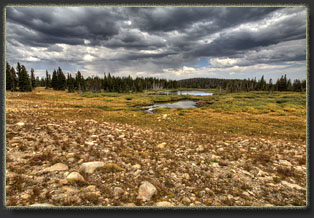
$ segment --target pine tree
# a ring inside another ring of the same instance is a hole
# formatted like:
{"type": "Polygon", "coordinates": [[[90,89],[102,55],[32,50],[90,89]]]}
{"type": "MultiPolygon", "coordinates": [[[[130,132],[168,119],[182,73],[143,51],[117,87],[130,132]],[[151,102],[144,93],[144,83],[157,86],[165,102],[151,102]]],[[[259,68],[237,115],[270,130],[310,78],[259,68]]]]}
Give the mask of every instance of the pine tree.
{"type": "Polygon", "coordinates": [[[26,69],[24,65],[22,65],[21,68],[20,76],[19,81],[19,91],[23,92],[28,91],[32,91],[31,82],[28,74],[26,69]]]}
{"type": "Polygon", "coordinates": [[[12,84],[11,82],[12,88],[11,86],[11,91],[17,91],[18,80],[16,76],[16,73],[14,67],[11,67],[10,73],[11,77],[11,80],[12,84]]]}
{"type": "Polygon", "coordinates": [[[63,73],[61,68],[59,67],[58,66],[57,75],[57,90],[65,90],[66,86],[66,79],[64,73],[63,73]]]}
{"type": "Polygon", "coordinates": [[[35,69],[31,68],[31,85],[34,89],[36,86],[36,82],[34,74],[34,70],[35,69]]]}
{"type": "Polygon", "coordinates": [[[55,69],[54,69],[51,82],[51,85],[54,90],[57,90],[58,88],[58,82],[57,73],[55,69]]]}
{"type": "Polygon", "coordinates": [[[13,83],[11,73],[11,67],[7,61],[6,66],[6,90],[12,90],[13,83]]]}
{"type": "Polygon", "coordinates": [[[274,88],[272,83],[272,79],[270,79],[269,82],[268,89],[270,94],[272,94],[274,88]]]}
{"type": "Polygon", "coordinates": [[[68,73],[67,78],[67,86],[69,94],[70,92],[74,92],[74,84],[75,82],[71,75],[71,74],[68,73]]]}
{"type": "Polygon", "coordinates": [[[79,70],[76,75],[75,82],[75,89],[78,90],[78,91],[80,94],[83,90],[84,92],[84,86],[83,81],[84,79],[81,74],[79,70]]]}
{"type": "Polygon", "coordinates": [[[19,62],[18,61],[16,69],[17,77],[17,87],[20,87],[20,80],[21,76],[22,68],[19,62]]]}
{"type": "Polygon", "coordinates": [[[47,70],[46,69],[46,74],[45,85],[45,89],[47,89],[51,86],[50,85],[49,83],[50,83],[49,79],[49,75],[47,70]]]}
{"type": "Polygon", "coordinates": [[[45,85],[42,85],[40,80],[39,77],[40,76],[37,76],[35,81],[36,87],[40,87],[45,85]]]}

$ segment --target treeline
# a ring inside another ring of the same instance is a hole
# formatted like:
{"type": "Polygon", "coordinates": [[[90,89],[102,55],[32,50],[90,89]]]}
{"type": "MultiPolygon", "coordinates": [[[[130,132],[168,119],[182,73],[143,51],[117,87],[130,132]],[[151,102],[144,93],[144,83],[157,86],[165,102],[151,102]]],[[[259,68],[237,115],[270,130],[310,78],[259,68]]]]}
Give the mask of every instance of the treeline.
{"type": "Polygon", "coordinates": [[[130,76],[126,77],[112,76],[109,72],[108,74],[104,73],[103,79],[97,76],[88,77],[85,79],[79,70],[74,77],[70,74],[65,75],[60,67],[56,70],[53,71],[52,76],[46,70],[46,76],[40,79],[37,75],[35,79],[33,68],[29,74],[25,66],[17,63],[16,69],[8,63],[6,63],[6,90],[17,91],[32,91],[32,89],[39,86],[48,88],[52,88],[55,90],[68,90],[68,92],[75,92],[73,91],[83,92],[87,91],[94,92],[101,92],[102,90],[108,92],[141,92],[145,90],[171,89],[184,88],[191,88],[214,89],[226,90],[227,92],[254,91],[264,90],[265,91],[293,91],[302,92],[306,91],[306,80],[294,80],[293,82],[284,75],[279,78],[274,84],[271,78],[268,83],[265,80],[263,75],[260,80],[252,79],[243,79],[245,80],[236,79],[197,78],[187,79],[177,81],[175,80],[169,80],[152,77],[137,77],[134,79],[130,76]]]}
{"type": "Polygon", "coordinates": [[[46,77],[44,78],[34,77],[34,71],[32,68],[30,77],[24,65],[17,64],[16,70],[7,63],[6,72],[6,90],[17,91],[30,91],[34,88],[39,86],[48,88],[52,88],[55,90],[68,90],[68,92],[75,92],[73,91],[83,92],[87,91],[94,92],[100,92],[103,90],[109,92],[141,92],[145,90],[170,89],[174,89],[178,88],[177,81],[173,80],[169,80],[150,77],[142,78],[144,77],[136,77],[134,80],[131,76],[125,77],[113,76],[109,73],[105,73],[103,78],[96,76],[88,77],[85,79],[79,70],[74,77],[70,74],[65,75],[60,67],[56,70],[53,71],[52,76],[46,70],[46,77]]]}
{"type": "Polygon", "coordinates": [[[260,91],[258,90],[267,91],[293,91],[302,92],[306,91],[306,80],[301,80],[303,81],[297,79],[292,82],[291,83],[291,79],[287,79],[286,75],[280,77],[274,84],[271,78],[268,83],[266,81],[263,75],[260,80],[256,80],[256,78],[252,79],[246,79],[242,80],[238,79],[228,79],[206,78],[196,78],[180,80],[178,82],[178,86],[181,88],[191,88],[214,89],[220,89],[228,91],[226,92],[255,91],[260,91]]]}

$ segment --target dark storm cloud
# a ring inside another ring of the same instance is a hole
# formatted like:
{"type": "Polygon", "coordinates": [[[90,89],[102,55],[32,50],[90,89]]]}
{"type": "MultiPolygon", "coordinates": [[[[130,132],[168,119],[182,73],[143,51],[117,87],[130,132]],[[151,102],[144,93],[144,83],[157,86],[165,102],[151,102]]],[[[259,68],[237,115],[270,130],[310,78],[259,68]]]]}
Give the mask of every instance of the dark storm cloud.
{"type": "MultiPolygon", "coordinates": [[[[61,43],[69,44],[73,45],[78,44],[83,44],[84,40],[82,39],[90,39],[94,44],[98,44],[98,40],[106,40],[119,33],[119,29],[117,25],[119,21],[123,17],[119,12],[118,8],[110,10],[95,8],[76,8],[72,10],[65,8],[50,8],[48,7],[39,9],[35,7],[27,8],[15,8],[7,7],[7,23],[15,23],[28,29],[34,31],[34,34],[30,36],[26,31],[19,39],[22,43],[31,45],[44,46],[48,44],[61,43]],[[36,36],[35,40],[32,36],[36,36]]],[[[15,27],[12,27],[19,36],[24,29],[15,27]]]]}
{"type": "Polygon", "coordinates": [[[7,19],[6,27],[7,57],[14,59],[23,58],[32,61],[39,59],[46,62],[69,62],[80,66],[96,64],[101,69],[101,64],[108,66],[115,64],[114,69],[147,64],[156,71],[160,67],[177,69],[186,64],[193,64],[202,57],[211,58],[233,58],[244,59],[238,62],[238,66],[247,66],[259,63],[278,63],[286,61],[296,61],[305,60],[305,41],[306,19],[305,8],[299,7],[289,7],[285,8],[275,7],[149,7],[145,8],[141,7],[8,7],[6,11],[7,19]],[[29,49],[23,53],[21,49],[29,49]],[[58,52],[59,56],[52,56],[58,52]],[[297,47],[292,46],[297,43],[297,47]],[[27,58],[31,55],[31,59],[27,58]]]}
{"type": "Polygon", "coordinates": [[[267,14],[281,8],[221,8],[215,7],[211,8],[203,7],[198,8],[184,7],[173,7],[171,8],[135,8],[128,10],[134,23],[143,31],[152,32],[167,32],[175,30],[181,31],[185,31],[191,28],[192,25],[198,22],[212,21],[212,23],[207,29],[206,34],[210,34],[227,27],[233,26],[239,23],[254,21],[265,17],[267,14]]]}
{"type": "MultiPolygon", "coordinates": [[[[300,17],[288,19],[275,25],[270,25],[266,27],[261,27],[256,31],[251,31],[250,28],[244,30],[240,30],[231,32],[221,33],[220,36],[211,43],[207,44],[200,44],[191,51],[184,55],[188,57],[203,56],[217,57],[222,56],[237,57],[244,54],[249,50],[259,50],[260,48],[278,44],[278,43],[288,41],[305,39],[306,35],[305,16],[298,16],[300,17]]],[[[284,54],[282,59],[275,59],[278,61],[288,61],[292,58],[286,59],[284,54]]],[[[305,48],[304,53],[301,57],[305,57],[305,48]]],[[[269,59],[269,61],[275,61],[270,59],[269,59]]],[[[300,58],[297,58],[298,61],[300,58]]]]}

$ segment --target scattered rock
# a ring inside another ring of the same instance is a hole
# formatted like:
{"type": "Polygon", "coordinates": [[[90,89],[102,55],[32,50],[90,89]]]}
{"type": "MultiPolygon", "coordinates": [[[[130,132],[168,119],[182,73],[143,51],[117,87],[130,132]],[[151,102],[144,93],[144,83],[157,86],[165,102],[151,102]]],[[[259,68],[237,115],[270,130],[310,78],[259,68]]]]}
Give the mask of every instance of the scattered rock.
{"type": "Polygon", "coordinates": [[[188,197],[184,197],[182,200],[184,203],[189,204],[191,203],[191,201],[188,197]]]}
{"type": "Polygon", "coordinates": [[[139,187],[138,194],[137,198],[140,199],[141,199],[145,201],[149,201],[151,198],[157,191],[156,187],[147,181],[144,181],[142,185],[139,187]]]}
{"type": "Polygon", "coordinates": [[[124,203],[126,204],[122,204],[122,206],[131,207],[137,206],[133,203],[124,203]]]}
{"type": "Polygon", "coordinates": [[[56,206],[48,203],[47,203],[36,203],[29,206],[34,207],[53,207],[56,206]]]}
{"type": "Polygon", "coordinates": [[[96,161],[92,162],[88,162],[81,164],[79,171],[81,173],[86,173],[90,174],[94,172],[95,170],[96,169],[104,166],[105,164],[104,162],[100,161],[96,161]]]}
{"type": "Polygon", "coordinates": [[[217,151],[219,152],[223,152],[224,150],[224,148],[218,148],[217,151]]]}
{"type": "Polygon", "coordinates": [[[54,165],[44,169],[43,171],[45,172],[60,171],[68,170],[68,166],[64,164],[60,163],[56,163],[58,164],[54,164],[54,165]]]}
{"type": "Polygon", "coordinates": [[[292,184],[286,181],[281,181],[282,184],[290,188],[300,190],[306,190],[306,189],[296,184],[292,184]]]}
{"type": "Polygon", "coordinates": [[[221,166],[228,166],[228,162],[226,161],[222,161],[222,160],[217,163],[221,166]]]}
{"type": "Polygon", "coordinates": [[[15,124],[19,126],[24,126],[26,124],[23,122],[19,122],[15,124]]]}
{"type": "Polygon", "coordinates": [[[137,164],[136,164],[131,167],[135,169],[140,169],[141,167],[141,165],[137,164]]]}
{"type": "Polygon", "coordinates": [[[184,176],[182,177],[188,180],[190,180],[190,175],[187,173],[185,173],[181,176],[184,176]]]}
{"type": "Polygon", "coordinates": [[[86,187],[87,190],[91,192],[96,192],[96,186],[94,185],[88,185],[90,186],[86,187]]]}
{"type": "Polygon", "coordinates": [[[30,198],[30,194],[26,193],[25,193],[21,195],[21,198],[25,200],[30,198]]]}
{"type": "Polygon", "coordinates": [[[115,199],[119,199],[124,192],[124,190],[123,189],[119,187],[115,187],[114,190],[114,197],[115,199]]]}
{"type": "Polygon", "coordinates": [[[279,160],[280,165],[287,166],[292,166],[292,165],[289,161],[285,160],[279,160]]]}
{"type": "Polygon", "coordinates": [[[94,139],[98,138],[98,136],[96,135],[91,135],[91,138],[94,139]]]}
{"type": "Polygon", "coordinates": [[[77,172],[73,172],[69,174],[66,179],[67,179],[68,182],[85,182],[85,181],[82,175],[81,175],[77,172]]]}
{"type": "Polygon", "coordinates": [[[63,191],[71,193],[71,192],[74,193],[78,192],[78,189],[74,187],[68,186],[63,186],[62,189],[63,191]]]}
{"type": "Polygon", "coordinates": [[[160,201],[162,202],[158,202],[157,201],[156,206],[167,207],[173,206],[173,204],[169,202],[165,201],[160,201]]]}
{"type": "Polygon", "coordinates": [[[158,144],[156,147],[160,149],[164,149],[166,144],[165,142],[158,144]]]}
{"type": "Polygon", "coordinates": [[[86,141],[85,144],[89,146],[95,145],[94,144],[94,142],[92,141],[86,141]]]}

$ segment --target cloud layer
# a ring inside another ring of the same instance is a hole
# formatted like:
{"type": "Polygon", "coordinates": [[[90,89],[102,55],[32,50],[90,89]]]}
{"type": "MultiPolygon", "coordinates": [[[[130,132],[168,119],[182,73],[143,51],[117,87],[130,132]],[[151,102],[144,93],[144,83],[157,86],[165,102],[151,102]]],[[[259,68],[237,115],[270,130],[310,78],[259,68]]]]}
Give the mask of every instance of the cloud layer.
{"type": "Polygon", "coordinates": [[[148,76],[157,76],[170,79],[178,79],[194,77],[237,78],[250,78],[264,74],[266,78],[276,78],[285,73],[292,78],[306,79],[306,8],[302,7],[152,7],[145,8],[140,7],[6,7],[6,51],[8,63],[15,64],[19,61],[29,67],[33,67],[38,76],[43,76],[46,69],[50,71],[59,66],[66,72],[76,73],[78,69],[86,76],[110,72],[117,75],[148,76]]]}

